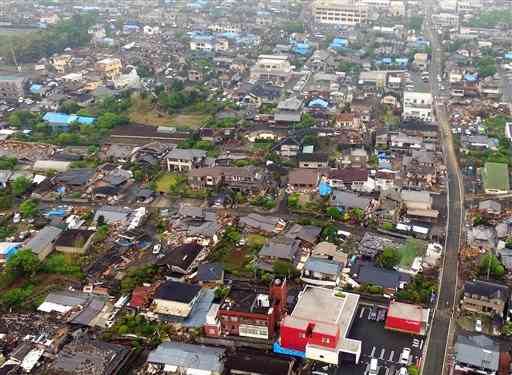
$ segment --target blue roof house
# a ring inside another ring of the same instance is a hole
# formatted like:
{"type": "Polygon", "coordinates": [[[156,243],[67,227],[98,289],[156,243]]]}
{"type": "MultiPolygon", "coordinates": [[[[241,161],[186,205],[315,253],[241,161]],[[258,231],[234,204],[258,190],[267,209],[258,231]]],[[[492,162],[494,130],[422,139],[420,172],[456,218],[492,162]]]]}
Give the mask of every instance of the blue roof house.
{"type": "Polygon", "coordinates": [[[35,95],[41,95],[43,88],[43,86],[39,84],[32,84],[30,88],[30,92],[35,95]]]}
{"type": "Polygon", "coordinates": [[[70,115],[63,113],[53,112],[49,112],[44,115],[43,119],[50,126],[56,130],[62,130],[66,131],[71,124],[77,123],[80,125],[93,125],[96,119],[93,117],[79,116],[74,114],[70,115]]]}
{"type": "Polygon", "coordinates": [[[3,242],[1,243],[0,244],[0,261],[8,261],[12,256],[16,254],[16,253],[20,248],[22,243],[3,242]]]}
{"type": "Polygon", "coordinates": [[[311,50],[311,47],[306,43],[295,43],[292,49],[294,53],[304,56],[309,54],[311,50]]]}
{"type": "Polygon", "coordinates": [[[395,64],[401,67],[407,67],[409,62],[408,58],[395,58],[395,64]]]}
{"type": "Polygon", "coordinates": [[[308,107],[313,108],[317,108],[326,109],[329,105],[329,103],[325,100],[321,98],[316,98],[309,102],[308,107]]]}
{"type": "Polygon", "coordinates": [[[343,49],[348,47],[348,42],[346,39],[342,38],[334,38],[330,45],[328,46],[331,48],[337,50],[343,49]]]}

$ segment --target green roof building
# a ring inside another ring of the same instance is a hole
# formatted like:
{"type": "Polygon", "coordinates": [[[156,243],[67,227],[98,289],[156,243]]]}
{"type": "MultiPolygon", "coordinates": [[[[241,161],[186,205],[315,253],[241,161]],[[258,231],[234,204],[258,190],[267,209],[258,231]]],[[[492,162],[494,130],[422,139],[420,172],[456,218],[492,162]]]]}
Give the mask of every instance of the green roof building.
{"type": "Polygon", "coordinates": [[[486,194],[504,194],[510,192],[510,187],[508,165],[503,163],[486,162],[482,171],[482,176],[484,189],[486,194]]]}

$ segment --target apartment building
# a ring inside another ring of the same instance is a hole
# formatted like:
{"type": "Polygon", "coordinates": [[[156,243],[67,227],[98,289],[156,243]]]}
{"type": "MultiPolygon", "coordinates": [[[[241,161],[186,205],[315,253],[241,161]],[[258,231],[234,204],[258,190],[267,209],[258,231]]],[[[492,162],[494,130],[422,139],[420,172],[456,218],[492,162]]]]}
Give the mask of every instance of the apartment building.
{"type": "Polygon", "coordinates": [[[505,306],[509,297],[509,289],[507,286],[487,281],[475,280],[476,281],[465,281],[463,298],[461,303],[462,309],[467,311],[490,316],[497,316],[504,317],[505,306]]]}
{"type": "Polygon", "coordinates": [[[315,21],[322,24],[331,24],[347,26],[351,26],[361,24],[366,24],[368,21],[368,4],[357,0],[318,0],[313,3],[313,13],[315,21]]]}
{"type": "Polygon", "coordinates": [[[281,84],[287,82],[291,75],[292,70],[290,62],[287,56],[275,55],[260,55],[255,65],[251,68],[250,75],[251,80],[260,80],[269,81],[275,84],[281,84]]]}
{"type": "Polygon", "coordinates": [[[425,92],[414,92],[404,92],[403,101],[403,110],[402,117],[405,119],[411,118],[415,118],[420,119],[426,121],[432,121],[433,115],[433,111],[432,107],[433,103],[433,98],[431,93],[425,92]]]}
{"type": "Polygon", "coordinates": [[[15,75],[0,75],[0,99],[16,99],[24,95],[24,87],[26,81],[24,77],[15,75]]]}
{"type": "Polygon", "coordinates": [[[107,58],[102,60],[101,60],[96,63],[96,70],[101,74],[107,78],[111,79],[120,75],[122,70],[122,64],[119,58],[107,58]]]}

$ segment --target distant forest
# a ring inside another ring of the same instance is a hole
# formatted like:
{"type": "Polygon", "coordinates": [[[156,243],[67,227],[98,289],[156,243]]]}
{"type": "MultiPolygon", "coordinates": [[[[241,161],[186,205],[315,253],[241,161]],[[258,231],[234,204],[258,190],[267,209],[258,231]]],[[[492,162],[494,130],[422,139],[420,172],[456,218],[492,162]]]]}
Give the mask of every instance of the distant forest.
{"type": "Polygon", "coordinates": [[[49,26],[48,29],[38,30],[20,35],[12,35],[0,37],[0,55],[7,64],[14,64],[14,53],[18,64],[32,63],[37,61],[42,58],[64,51],[67,47],[74,48],[88,44],[92,36],[88,32],[89,27],[95,23],[96,15],[91,14],[85,15],[76,15],[53,26],[49,26]]]}

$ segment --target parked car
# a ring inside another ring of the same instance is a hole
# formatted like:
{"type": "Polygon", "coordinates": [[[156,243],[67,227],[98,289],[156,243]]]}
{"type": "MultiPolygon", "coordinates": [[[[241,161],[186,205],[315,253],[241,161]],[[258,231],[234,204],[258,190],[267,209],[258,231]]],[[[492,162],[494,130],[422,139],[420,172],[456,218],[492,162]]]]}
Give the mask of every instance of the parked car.
{"type": "Polygon", "coordinates": [[[377,310],[376,308],[372,308],[370,311],[368,318],[370,320],[377,320],[377,310]]]}
{"type": "Polygon", "coordinates": [[[386,317],[386,310],[384,309],[379,309],[377,316],[377,321],[384,321],[386,317]]]}
{"type": "Polygon", "coordinates": [[[368,375],[377,375],[378,373],[378,359],[374,358],[372,358],[370,362],[369,370],[368,375]]]}
{"type": "Polygon", "coordinates": [[[154,245],[152,253],[155,254],[159,254],[161,250],[161,246],[162,247],[160,243],[154,245]]]}
{"type": "Polygon", "coordinates": [[[478,332],[482,332],[482,321],[479,319],[478,318],[475,322],[475,331],[478,332]]]}
{"type": "Polygon", "coordinates": [[[400,358],[399,363],[403,365],[408,365],[411,353],[411,349],[409,348],[404,348],[401,354],[400,358]]]}

